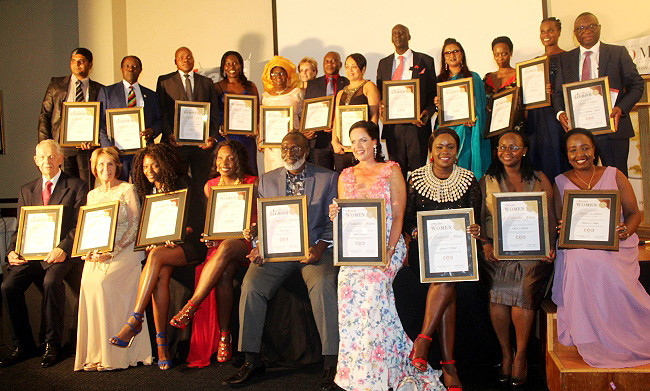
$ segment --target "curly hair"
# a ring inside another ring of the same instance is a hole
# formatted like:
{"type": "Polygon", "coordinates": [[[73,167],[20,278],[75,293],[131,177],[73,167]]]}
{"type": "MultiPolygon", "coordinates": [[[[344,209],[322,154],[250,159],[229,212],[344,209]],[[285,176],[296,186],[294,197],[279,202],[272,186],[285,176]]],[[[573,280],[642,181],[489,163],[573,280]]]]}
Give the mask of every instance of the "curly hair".
{"type": "Polygon", "coordinates": [[[143,162],[145,155],[156,161],[161,171],[162,191],[166,192],[175,191],[176,182],[183,174],[180,168],[180,160],[175,150],[169,144],[160,143],[158,144],[151,144],[136,153],[133,160],[131,173],[134,184],[140,197],[143,198],[147,195],[152,194],[154,185],[146,177],[143,170],[143,162]]]}
{"type": "Polygon", "coordinates": [[[215,178],[221,174],[217,171],[216,160],[219,150],[223,147],[229,147],[234,157],[235,165],[235,175],[237,179],[243,180],[245,175],[254,175],[253,171],[250,165],[249,160],[248,152],[244,146],[240,142],[233,140],[226,140],[218,143],[213,152],[212,161],[212,166],[209,178],[215,178]]]}

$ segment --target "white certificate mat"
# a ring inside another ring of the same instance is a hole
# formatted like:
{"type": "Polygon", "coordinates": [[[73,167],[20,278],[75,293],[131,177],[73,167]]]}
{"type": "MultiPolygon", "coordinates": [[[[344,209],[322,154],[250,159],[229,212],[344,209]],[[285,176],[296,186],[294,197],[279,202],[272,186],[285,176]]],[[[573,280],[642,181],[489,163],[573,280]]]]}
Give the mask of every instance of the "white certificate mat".
{"type": "Polygon", "coordinates": [[[389,119],[393,120],[418,117],[414,102],[415,102],[414,89],[412,86],[404,85],[399,86],[390,86],[388,89],[388,95],[389,119]]]}
{"type": "Polygon", "coordinates": [[[121,114],[117,115],[115,114],[111,116],[112,124],[112,133],[114,142],[116,147],[121,150],[132,150],[141,148],[141,138],[140,133],[142,129],[139,115],[136,113],[129,113],[127,114],[121,114]]]}
{"type": "Polygon", "coordinates": [[[429,220],[426,222],[427,226],[428,254],[428,270],[434,273],[444,273],[465,272],[469,271],[467,249],[468,245],[464,218],[450,218],[446,219],[429,220]]]}
{"type": "Polygon", "coordinates": [[[502,241],[502,250],[506,252],[525,251],[537,251],[541,250],[540,234],[539,229],[539,210],[537,201],[531,200],[513,200],[511,201],[503,201],[499,203],[502,228],[502,232],[500,237],[502,241]]]}
{"type": "Polygon", "coordinates": [[[603,128],[609,125],[608,119],[604,104],[602,87],[598,85],[572,89],[570,95],[573,105],[573,109],[572,114],[574,115],[573,119],[574,127],[589,129],[603,128]]]}
{"type": "Polygon", "coordinates": [[[609,225],[611,210],[611,199],[585,198],[576,197],[572,199],[573,210],[569,235],[569,240],[590,241],[606,242],[610,240],[610,229],[609,225]]]}
{"type": "Polygon", "coordinates": [[[158,237],[163,237],[173,235],[176,231],[176,223],[179,211],[179,199],[164,199],[166,200],[152,201],[149,215],[149,219],[146,231],[145,239],[150,239],[158,237]]]}
{"type": "Polygon", "coordinates": [[[267,228],[265,241],[266,247],[266,253],[271,255],[276,254],[296,253],[302,251],[300,240],[295,240],[301,236],[301,230],[300,207],[296,204],[290,204],[286,205],[269,205],[264,208],[266,228],[267,228]]]}
{"type": "Polygon", "coordinates": [[[180,113],[179,128],[179,138],[184,140],[203,141],[204,127],[205,117],[207,116],[203,108],[187,106],[180,106],[179,109],[180,113]]]}
{"type": "Polygon", "coordinates": [[[95,112],[94,108],[88,107],[68,107],[66,115],[67,128],[66,129],[66,142],[74,143],[75,142],[94,142],[94,136],[95,112]]]}
{"type": "Polygon", "coordinates": [[[494,100],[493,105],[492,114],[489,131],[491,133],[502,129],[509,128],[511,116],[514,94],[507,94],[494,100]]]}
{"type": "Polygon", "coordinates": [[[246,200],[246,195],[244,191],[221,192],[216,193],[216,207],[213,222],[213,233],[225,233],[241,231],[244,229],[247,205],[246,200]]]}
{"type": "Polygon", "coordinates": [[[80,250],[85,250],[98,248],[108,246],[111,236],[112,220],[110,210],[94,210],[85,213],[83,228],[81,238],[80,250]]]}
{"type": "Polygon", "coordinates": [[[57,227],[56,218],[56,213],[52,212],[50,213],[31,213],[26,215],[26,225],[23,240],[24,245],[21,251],[27,254],[49,253],[54,247],[54,243],[56,240],[57,227]]]}
{"type": "Polygon", "coordinates": [[[228,102],[228,122],[230,130],[235,130],[252,132],[251,126],[253,122],[254,112],[253,102],[250,100],[234,99],[230,98],[228,102]]]}
{"type": "Polygon", "coordinates": [[[272,110],[266,110],[263,119],[265,127],[264,142],[275,144],[281,144],[283,137],[290,131],[289,126],[291,118],[288,111],[272,110]]]}
{"type": "Polygon", "coordinates": [[[376,207],[346,207],[341,209],[343,248],[343,256],[351,258],[374,258],[379,256],[378,242],[381,240],[378,237],[378,220],[376,207]]]}
{"type": "Polygon", "coordinates": [[[545,100],[546,98],[545,68],[543,63],[538,63],[538,64],[527,66],[521,69],[522,86],[521,86],[523,95],[522,99],[524,104],[528,104],[545,100]]]}
{"type": "Polygon", "coordinates": [[[307,129],[320,128],[329,126],[329,119],[330,107],[328,102],[322,101],[320,102],[308,103],[306,110],[306,115],[304,128],[307,129]]]}
{"type": "Polygon", "coordinates": [[[445,121],[451,121],[468,118],[470,116],[469,97],[469,91],[465,85],[459,85],[457,86],[452,86],[441,89],[442,93],[442,97],[441,98],[444,103],[442,104],[443,110],[443,117],[445,121]]]}

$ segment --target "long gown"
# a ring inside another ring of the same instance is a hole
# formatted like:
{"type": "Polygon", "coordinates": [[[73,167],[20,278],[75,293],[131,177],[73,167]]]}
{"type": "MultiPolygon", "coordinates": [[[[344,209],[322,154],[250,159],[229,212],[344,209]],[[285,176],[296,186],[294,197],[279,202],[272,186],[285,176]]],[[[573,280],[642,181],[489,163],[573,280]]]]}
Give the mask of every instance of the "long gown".
{"type": "MultiPolygon", "coordinates": [[[[395,251],[385,271],[376,267],[358,266],[344,266],[340,268],[338,279],[339,345],[337,372],[335,382],[344,389],[353,391],[368,390],[388,390],[389,386],[398,391],[400,383],[414,382],[418,390],[444,390],[444,386],[439,382],[440,371],[435,371],[428,365],[426,372],[419,372],[413,365],[409,357],[413,344],[404,331],[396,309],[392,285],[395,276],[403,264],[406,254],[405,243],[401,235],[395,251]]],[[[389,239],[392,222],[392,213],[388,178],[393,166],[400,166],[394,162],[388,162],[382,169],[377,179],[365,197],[357,192],[353,167],[344,170],[340,179],[344,184],[345,198],[384,198],[386,202],[386,242],[389,239]]]]}
{"type": "Polygon", "coordinates": [[[83,370],[85,364],[100,363],[103,367],[113,369],[124,369],[142,362],[148,366],[152,361],[152,353],[146,317],[142,325],[142,332],[136,336],[130,348],[115,347],[107,342],[112,335],[123,327],[126,320],[124,315],[130,313],[135,306],[143,254],[134,252],[133,248],[137,233],[140,214],[140,201],[133,185],[124,182],[108,191],[103,191],[97,188],[89,192],[87,198],[87,205],[91,205],[119,200],[120,201],[115,239],[114,256],[112,260],[101,263],[86,262],[83,270],[79,300],[77,340],[74,370],[83,370]]]}
{"type": "MultiPolygon", "coordinates": [[[[293,130],[296,131],[300,129],[300,116],[302,109],[304,97],[304,91],[300,88],[295,88],[287,94],[277,95],[273,95],[265,91],[262,95],[262,106],[293,106],[293,130]]],[[[283,166],[283,162],[281,156],[280,148],[264,148],[264,172],[268,172],[275,169],[283,166]]]]}
{"type": "MultiPolygon", "coordinates": [[[[640,268],[638,260],[638,237],[635,233],[628,238],[619,242],[619,251],[592,250],[586,249],[558,249],[555,264],[555,273],[552,299],[557,305],[557,328],[559,342],[566,346],[575,345],[585,362],[593,367],[606,368],[622,368],[650,364],[650,297],[639,281],[640,268]]],[[[608,167],[592,190],[618,190],[616,180],[616,168],[608,167]]],[[[565,175],[558,175],[555,182],[563,198],[564,190],[579,190],[565,175]]],[[[621,212],[621,222],[624,217],[621,212]]]]}

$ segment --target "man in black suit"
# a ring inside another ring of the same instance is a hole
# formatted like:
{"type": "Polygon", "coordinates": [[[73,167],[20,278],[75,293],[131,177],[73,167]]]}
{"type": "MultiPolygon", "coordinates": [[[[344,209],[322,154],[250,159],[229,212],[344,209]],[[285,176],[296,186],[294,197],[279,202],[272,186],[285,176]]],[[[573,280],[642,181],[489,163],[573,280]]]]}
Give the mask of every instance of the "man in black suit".
{"type": "MultiPolygon", "coordinates": [[[[106,109],[111,109],[133,107],[143,107],[145,129],[141,132],[141,136],[145,137],[147,144],[153,143],[155,138],[162,133],[162,121],[159,102],[155,92],[139,84],[138,79],[142,69],[142,62],[138,57],[130,55],[123,58],[121,63],[122,81],[102,88],[99,93],[98,99],[101,104],[101,113],[99,131],[100,143],[102,147],[116,146],[114,140],[108,137],[106,119],[106,109]]],[[[128,181],[133,155],[121,155],[122,171],[120,175],[121,180],[128,181]]]]}
{"type": "MultiPolygon", "coordinates": [[[[349,84],[349,80],[344,76],[340,76],[339,73],[342,65],[340,55],[336,52],[331,51],[326,54],[323,60],[323,67],[325,74],[308,82],[305,94],[305,99],[308,99],[327,96],[336,96],[337,92],[349,84]]],[[[308,162],[334,171],[335,165],[338,169],[343,165],[339,161],[342,157],[335,155],[331,144],[332,136],[331,130],[325,131],[310,132],[305,134],[309,140],[310,154],[308,158],[308,162]]]]}
{"type": "MultiPolygon", "coordinates": [[[[436,94],[436,76],[433,58],[426,54],[413,51],[409,48],[410,33],[407,27],[399,24],[392,28],[392,42],[395,48],[395,52],[379,61],[377,73],[377,86],[381,94],[383,94],[383,81],[419,79],[420,91],[420,105],[422,109],[419,120],[411,124],[383,125],[382,137],[386,142],[387,150],[390,159],[398,162],[405,178],[408,172],[427,164],[428,146],[428,139],[432,131],[430,118],[436,109],[434,102],[436,94]]],[[[384,103],[383,99],[379,109],[383,112],[384,103]]]]}
{"type": "Polygon", "coordinates": [[[601,28],[597,18],[588,11],[579,15],[574,22],[574,35],[581,46],[568,52],[562,53],[559,58],[557,73],[552,100],[558,119],[566,130],[570,129],[565,108],[562,85],[568,83],[608,76],[610,89],[617,91],[617,97],[613,105],[611,116],[614,120],[616,132],[596,136],[596,151],[603,165],[616,167],[627,176],[629,144],[629,138],[633,137],[634,133],[629,115],[630,111],[643,95],[644,83],[625,47],[606,44],[599,41],[601,28]]]}
{"type": "MultiPolygon", "coordinates": [[[[84,102],[97,101],[99,91],[103,85],[88,78],[93,65],[93,56],[90,50],[83,48],[77,48],[72,51],[70,60],[71,76],[53,77],[46,91],[39,119],[38,134],[39,142],[49,138],[59,142],[63,106],[63,102],[84,102]]],[[[84,143],[80,148],[62,148],[64,154],[63,169],[67,174],[78,177],[85,181],[90,185],[93,181],[93,177],[90,172],[90,157],[92,146],[88,143],[84,143]]]]}
{"type": "Polygon", "coordinates": [[[177,71],[158,77],[156,93],[160,102],[163,124],[162,130],[163,140],[176,147],[182,161],[186,166],[185,170],[190,169],[192,178],[192,191],[201,198],[203,194],[203,188],[208,179],[212,164],[212,152],[218,137],[218,129],[220,121],[219,114],[219,101],[213,83],[211,79],[193,72],[194,60],[192,52],[187,47],[180,47],[175,54],[175,63],[177,67],[177,71]],[[175,100],[206,102],[211,103],[209,137],[207,142],[198,146],[180,146],[173,133],[175,105],[175,100]]]}
{"type": "MultiPolygon", "coordinates": [[[[47,139],[37,145],[34,160],[40,171],[42,176],[21,187],[18,203],[18,216],[22,206],[53,205],[63,205],[63,209],[60,242],[46,257],[44,261],[27,261],[16,252],[16,244],[17,232],[12,236],[8,251],[8,272],[1,286],[2,294],[6,299],[15,350],[0,362],[0,368],[14,364],[32,356],[35,350],[35,346],[24,293],[32,283],[37,283],[43,287],[43,306],[45,317],[45,335],[46,349],[42,361],[42,367],[48,367],[55,364],[62,339],[65,291],[63,280],[74,267],[83,268],[79,258],[71,259],[71,255],[79,208],[86,203],[88,188],[87,183],[60,170],[64,157],[57,142],[47,139]]],[[[77,287],[81,281],[76,281],[77,287]]]]}

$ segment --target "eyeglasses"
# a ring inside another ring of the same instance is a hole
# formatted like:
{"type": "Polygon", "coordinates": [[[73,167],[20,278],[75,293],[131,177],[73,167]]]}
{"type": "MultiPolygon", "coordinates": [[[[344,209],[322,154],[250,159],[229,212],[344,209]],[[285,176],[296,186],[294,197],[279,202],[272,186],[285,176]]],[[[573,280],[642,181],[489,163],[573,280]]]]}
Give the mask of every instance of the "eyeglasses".
{"type": "Polygon", "coordinates": [[[574,29],[574,33],[581,35],[585,33],[587,30],[591,32],[597,31],[595,30],[601,26],[598,24],[591,24],[586,26],[581,26],[577,28],[574,29]]]}
{"type": "Polygon", "coordinates": [[[453,54],[459,53],[461,51],[458,49],[454,49],[456,50],[452,50],[444,52],[443,53],[444,56],[449,56],[453,54]]]}
{"type": "Polygon", "coordinates": [[[512,152],[516,152],[523,148],[516,145],[511,145],[507,146],[505,145],[501,145],[497,147],[500,152],[503,152],[508,151],[512,152]]]}
{"type": "Polygon", "coordinates": [[[298,154],[302,152],[303,148],[304,147],[294,146],[292,147],[281,147],[281,153],[286,154],[284,153],[298,154]]]}
{"type": "Polygon", "coordinates": [[[275,72],[270,74],[271,77],[280,77],[285,76],[287,75],[283,72],[275,72]]]}

